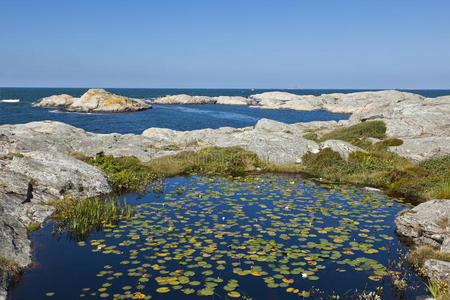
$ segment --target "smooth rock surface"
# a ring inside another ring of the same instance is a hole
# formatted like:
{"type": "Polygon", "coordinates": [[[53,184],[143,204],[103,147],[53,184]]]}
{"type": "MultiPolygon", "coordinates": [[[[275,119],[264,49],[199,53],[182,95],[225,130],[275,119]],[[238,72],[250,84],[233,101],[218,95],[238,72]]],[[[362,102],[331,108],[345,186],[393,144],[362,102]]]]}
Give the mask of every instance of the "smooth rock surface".
{"type": "Polygon", "coordinates": [[[409,246],[414,248],[426,245],[440,250],[445,237],[450,236],[450,200],[442,199],[437,199],[422,203],[412,209],[400,212],[395,218],[396,232],[400,240],[409,246]]]}
{"type": "Polygon", "coordinates": [[[143,110],[151,108],[151,105],[140,99],[135,99],[113,94],[103,89],[90,89],[78,99],[68,95],[56,95],[40,99],[34,104],[37,106],[47,108],[63,108],[68,111],[88,113],[93,112],[115,113],[122,112],[130,112],[143,110]]]}
{"type": "Polygon", "coordinates": [[[443,261],[434,259],[429,259],[424,262],[424,267],[427,271],[427,275],[431,278],[438,281],[442,282],[446,282],[449,286],[450,284],[450,262],[443,261]]]}
{"type": "Polygon", "coordinates": [[[215,97],[216,101],[216,104],[227,105],[252,105],[256,104],[256,101],[255,100],[243,97],[235,96],[218,96],[220,97],[215,97]]]}
{"type": "Polygon", "coordinates": [[[153,103],[158,104],[181,104],[185,105],[190,104],[214,104],[218,101],[216,99],[212,97],[202,96],[192,96],[184,94],[181,94],[177,95],[172,95],[156,98],[153,102],[153,103]]]}
{"type": "Polygon", "coordinates": [[[358,151],[366,153],[368,152],[358,147],[344,141],[338,140],[328,140],[319,144],[320,151],[321,150],[327,148],[329,148],[334,151],[338,153],[341,157],[342,159],[347,160],[350,154],[355,151],[358,151]]]}
{"type": "Polygon", "coordinates": [[[267,109],[291,109],[305,111],[324,109],[336,113],[352,113],[347,125],[356,124],[363,121],[382,120],[387,124],[387,137],[395,137],[403,140],[405,144],[389,149],[412,161],[416,161],[450,154],[450,96],[446,96],[434,98],[426,98],[417,94],[392,90],[371,92],[361,92],[345,94],[340,93],[324,94],[319,96],[305,95],[297,95],[284,92],[269,92],[253,95],[248,98],[259,101],[258,105],[251,107],[267,109]]]}

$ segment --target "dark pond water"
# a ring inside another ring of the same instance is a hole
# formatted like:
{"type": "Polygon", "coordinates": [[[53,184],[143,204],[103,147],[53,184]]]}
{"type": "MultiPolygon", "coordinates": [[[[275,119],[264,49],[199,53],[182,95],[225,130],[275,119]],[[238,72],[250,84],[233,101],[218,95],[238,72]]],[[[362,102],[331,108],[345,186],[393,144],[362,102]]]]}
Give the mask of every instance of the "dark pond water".
{"type": "MultiPolygon", "coordinates": [[[[297,299],[309,295],[314,298],[328,298],[337,294],[342,299],[352,299],[356,289],[370,291],[383,286],[383,299],[398,299],[388,280],[381,280],[383,276],[394,272],[388,266],[399,249],[399,244],[393,231],[393,217],[407,205],[380,194],[372,194],[358,188],[342,186],[325,188],[298,178],[274,177],[250,177],[243,179],[193,177],[181,177],[165,180],[161,193],[149,192],[143,195],[127,195],[127,201],[137,205],[137,214],[133,220],[125,221],[115,226],[106,226],[102,232],[93,233],[86,241],[73,241],[64,235],[59,239],[52,236],[52,224],[31,235],[34,247],[35,265],[24,273],[22,280],[11,292],[11,299],[76,299],[80,298],[153,299],[297,299]]],[[[403,296],[407,298],[426,293],[424,287],[413,274],[409,273],[409,288],[403,296]]]]}

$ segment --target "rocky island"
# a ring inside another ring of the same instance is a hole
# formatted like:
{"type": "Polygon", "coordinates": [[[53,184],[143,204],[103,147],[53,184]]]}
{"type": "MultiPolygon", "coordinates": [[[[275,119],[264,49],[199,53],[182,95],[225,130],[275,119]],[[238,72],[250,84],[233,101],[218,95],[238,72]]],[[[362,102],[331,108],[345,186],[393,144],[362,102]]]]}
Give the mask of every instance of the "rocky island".
{"type": "Polygon", "coordinates": [[[184,94],[177,95],[171,95],[167,96],[159,97],[153,100],[153,103],[158,104],[176,104],[180,105],[195,104],[210,104],[233,105],[252,105],[256,104],[256,101],[252,99],[238,96],[220,96],[216,97],[200,96],[192,96],[184,94]]]}
{"type": "Polygon", "coordinates": [[[139,111],[151,108],[151,105],[140,99],[135,99],[113,94],[103,89],[90,89],[79,98],[78,98],[65,94],[59,95],[55,95],[38,100],[34,105],[45,108],[54,108],[63,109],[67,111],[73,112],[92,113],[90,112],[109,113],[115,113],[139,111]]]}
{"type": "MultiPolygon", "coordinates": [[[[368,164],[369,168],[367,178],[390,178],[390,182],[357,181],[351,172],[346,174],[347,182],[393,190],[407,195],[412,179],[428,184],[427,179],[435,176],[433,180],[447,180],[424,165],[417,165],[424,161],[444,158],[444,177],[448,175],[450,148],[450,97],[426,98],[416,94],[393,91],[382,91],[347,94],[336,94],[317,96],[301,96],[277,92],[254,95],[245,100],[220,98],[213,101],[202,97],[183,96],[159,99],[154,102],[167,104],[180,103],[251,103],[259,108],[309,110],[324,109],[335,112],[351,113],[349,120],[287,124],[262,118],[255,126],[243,128],[204,129],[184,132],[161,128],[149,128],[140,135],[128,134],[94,134],[60,122],[46,121],[15,125],[0,125],[0,299],[6,295],[6,290],[16,272],[31,265],[31,247],[26,230],[33,224],[39,226],[51,216],[54,210],[50,203],[70,194],[77,199],[110,194],[113,190],[111,183],[105,171],[76,158],[73,153],[91,157],[99,153],[116,157],[135,156],[142,162],[150,162],[159,158],[191,151],[195,152],[210,147],[238,147],[256,154],[270,171],[306,172],[321,178],[327,176],[327,167],[320,163],[320,159],[327,159],[327,164],[368,164]],[[387,176],[390,172],[395,172],[396,176],[387,176]],[[388,169],[385,173],[379,164],[388,169]]],[[[424,244],[449,254],[449,238],[450,200],[442,199],[423,203],[413,210],[403,213],[397,217],[397,234],[417,247],[424,244]]],[[[150,108],[145,102],[113,95],[103,90],[90,90],[80,98],[63,95],[40,99],[38,106],[64,108],[71,111],[104,111],[109,112],[130,111],[150,108]]],[[[430,270],[431,276],[450,283],[448,263],[433,260],[424,263],[430,270]]],[[[430,196],[449,196],[438,192],[430,196]]],[[[421,197],[428,197],[422,190],[421,197]]],[[[261,172],[261,167],[252,171],[261,172]]],[[[329,176],[326,180],[337,180],[329,176]]]]}

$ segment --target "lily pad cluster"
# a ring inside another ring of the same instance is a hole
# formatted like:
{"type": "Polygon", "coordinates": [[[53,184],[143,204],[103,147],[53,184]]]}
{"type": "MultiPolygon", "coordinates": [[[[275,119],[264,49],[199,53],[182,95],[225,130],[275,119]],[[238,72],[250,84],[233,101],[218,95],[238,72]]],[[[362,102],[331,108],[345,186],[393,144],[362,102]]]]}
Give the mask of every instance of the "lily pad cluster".
{"type": "Polygon", "coordinates": [[[369,194],[355,187],[341,187],[321,188],[313,183],[277,177],[209,178],[195,176],[188,178],[176,178],[168,180],[163,194],[147,194],[136,208],[135,216],[116,225],[107,225],[101,238],[78,242],[79,246],[103,256],[108,256],[110,263],[94,274],[85,277],[96,276],[104,282],[99,286],[87,287],[80,291],[80,297],[106,297],[120,299],[147,299],[169,295],[173,298],[208,296],[248,299],[271,294],[287,297],[308,297],[313,287],[327,288],[332,278],[355,280],[352,284],[356,287],[364,287],[368,284],[381,280],[386,273],[386,253],[393,237],[392,217],[403,205],[382,195],[369,194]]]}

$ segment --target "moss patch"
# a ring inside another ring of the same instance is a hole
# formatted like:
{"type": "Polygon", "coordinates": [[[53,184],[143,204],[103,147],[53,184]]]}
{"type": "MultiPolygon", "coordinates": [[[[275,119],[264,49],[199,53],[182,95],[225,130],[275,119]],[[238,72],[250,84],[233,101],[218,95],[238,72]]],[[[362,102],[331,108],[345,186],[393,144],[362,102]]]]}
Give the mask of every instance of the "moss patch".
{"type": "Polygon", "coordinates": [[[32,222],[27,226],[27,230],[30,232],[33,232],[39,230],[41,228],[41,224],[38,222],[32,222]]]}
{"type": "Polygon", "coordinates": [[[365,137],[370,137],[377,138],[381,139],[386,137],[386,124],[382,121],[372,121],[368,122],[364,122],[351,126],[344,128],[337,129],[329,133],[323,135],[320,139],[321,142],[327,140],[333,139],[337,140],[341,140],[351,142],[357,139],[365,137]]]}

